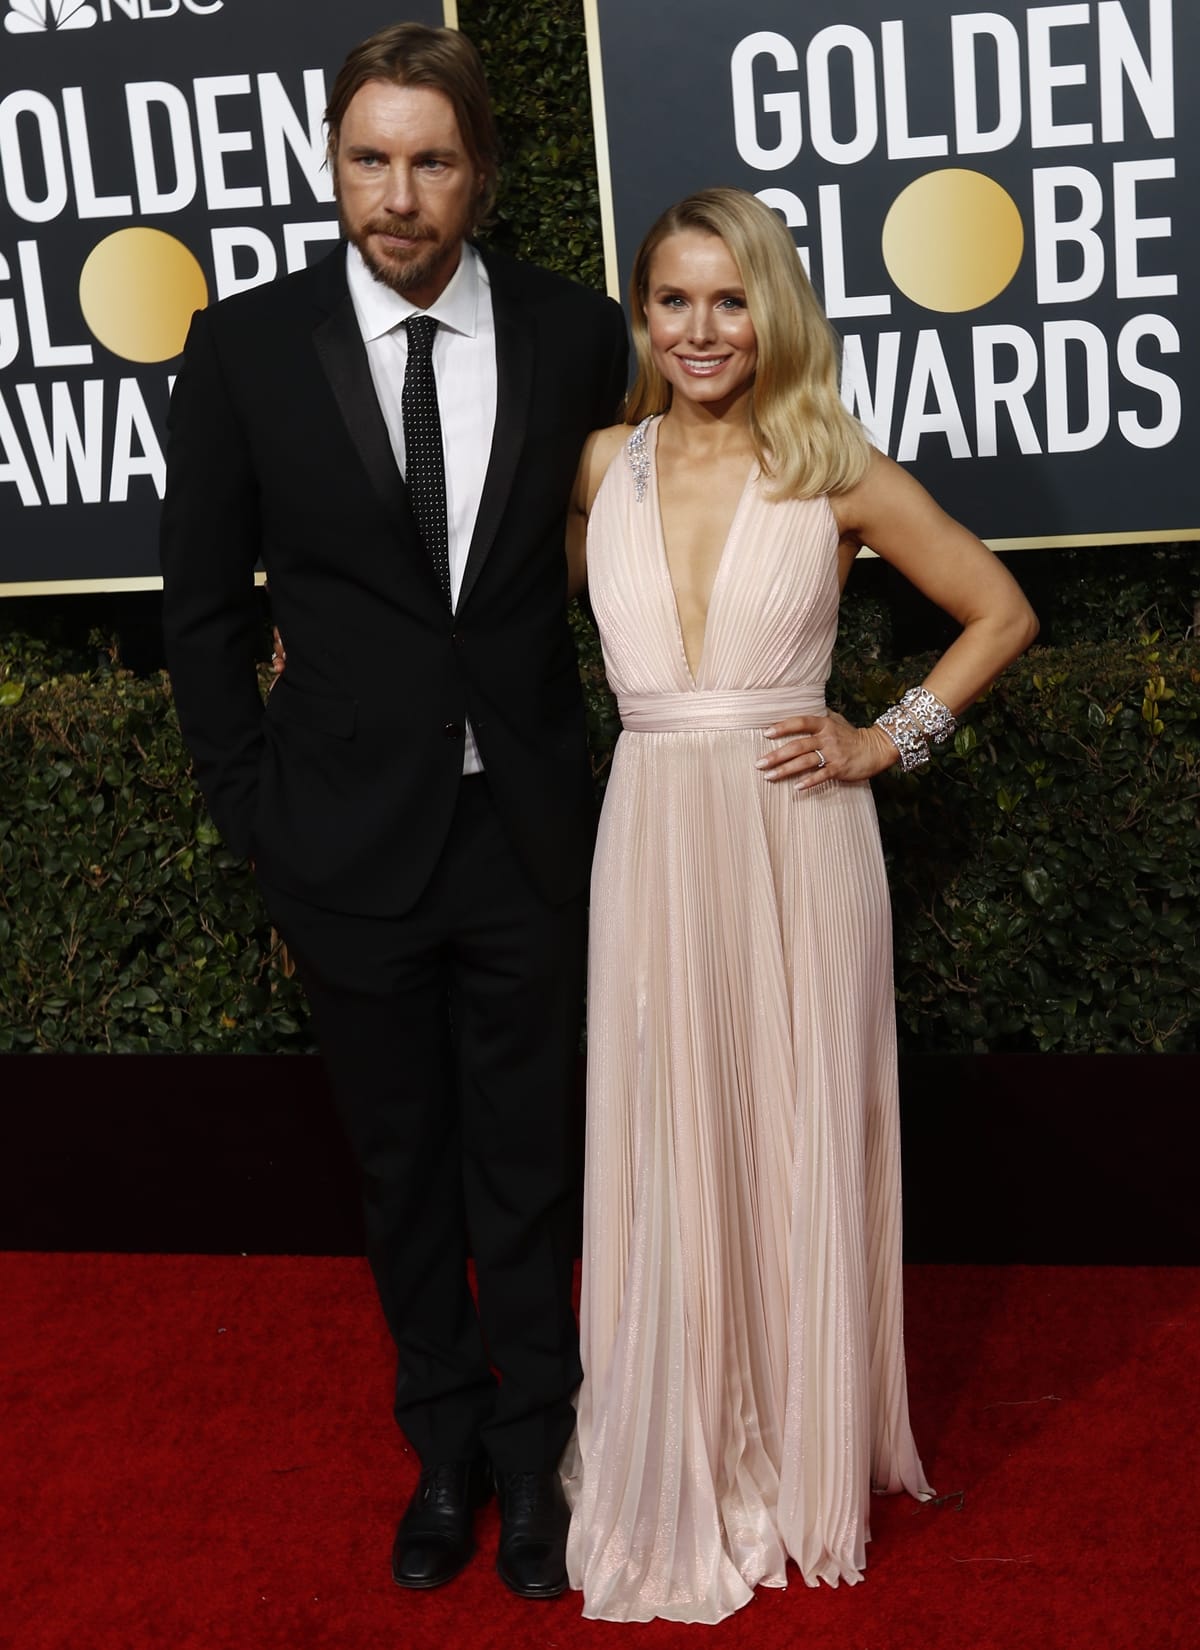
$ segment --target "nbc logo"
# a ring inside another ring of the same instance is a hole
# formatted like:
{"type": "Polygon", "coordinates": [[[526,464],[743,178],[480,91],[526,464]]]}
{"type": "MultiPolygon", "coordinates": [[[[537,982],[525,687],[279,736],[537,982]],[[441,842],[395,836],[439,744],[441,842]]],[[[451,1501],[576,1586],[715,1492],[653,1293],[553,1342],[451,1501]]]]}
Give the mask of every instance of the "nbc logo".
{"type": "Polygon", "coordinates": [[[183,11],[205,16],[222,10],[226,0],[98,0],[98,5],[86,0],[8,0],[9,8],[4,20],[6,30],[13,34],[30,34],[90,28],[99,22],[111,23],[115,11],[134,21],[171,17],[183,11]]]}
{"type": "Polygon", "coordinates": [[[5,18],[5,29],[12,34],[30,33],[87,28],[97,24],[98,18],[95,6],[83,0],[10,0],[10,9],[5,18]]]}

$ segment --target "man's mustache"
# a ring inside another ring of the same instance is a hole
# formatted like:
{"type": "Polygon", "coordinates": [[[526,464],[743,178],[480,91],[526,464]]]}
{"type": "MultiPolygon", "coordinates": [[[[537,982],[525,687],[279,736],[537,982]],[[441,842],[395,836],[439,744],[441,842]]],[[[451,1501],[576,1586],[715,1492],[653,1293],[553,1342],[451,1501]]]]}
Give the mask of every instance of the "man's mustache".
{"type": "Polygon", "coordinates": [[[435,229],[416,220],[396,217],[374,218],[365,226],[363,234],[379,234],[404,238],[412,240],[437,240],[437,233],[435,229]]]}

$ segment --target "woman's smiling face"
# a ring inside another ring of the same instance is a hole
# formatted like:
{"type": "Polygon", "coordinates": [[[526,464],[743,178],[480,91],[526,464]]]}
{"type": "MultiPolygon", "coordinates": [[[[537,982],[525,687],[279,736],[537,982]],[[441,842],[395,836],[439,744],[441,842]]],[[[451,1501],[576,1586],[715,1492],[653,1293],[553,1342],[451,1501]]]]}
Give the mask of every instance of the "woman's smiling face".
{"type": "Polygon", "coordinates": [[[651,256],[645,299],[646,318],[654,362],[677,396],[719,410],[750,392],[757,364],[757,343],[740,273],[727,245],[719,236],[694,229],[666,236],[651,256]]]}

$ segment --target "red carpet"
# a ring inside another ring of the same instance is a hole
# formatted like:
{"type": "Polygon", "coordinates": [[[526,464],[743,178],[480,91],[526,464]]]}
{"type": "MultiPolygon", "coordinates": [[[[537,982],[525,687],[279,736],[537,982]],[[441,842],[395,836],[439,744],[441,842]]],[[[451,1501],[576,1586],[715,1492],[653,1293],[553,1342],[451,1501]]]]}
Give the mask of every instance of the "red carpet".
{"type": "Polygon", "coordinates": [[[22,1254],[0,1258],[0,1644],[18,1650],[429,1650],[445,1645],[516,1650],[696,1645],[855,1650],[1186,1650],[1200,1643],[1197,1613],[1199,1271],[1167,1269],[910,1268],[909,1361],[914,1422],[941,1505],[877,1499],[866,1582],[854,1589],[769,1592],[716,1629],[583,1623],[575,1594],[545,1605],[508,1596],[493,1573],[495,1513],[489,1510],[475,1564],[451,1586],[428,1596],[400,1592],[387,1575],[391,1531],[416,1473],[389,1421],[390,1355],[363,1261],[22,1254]]]}

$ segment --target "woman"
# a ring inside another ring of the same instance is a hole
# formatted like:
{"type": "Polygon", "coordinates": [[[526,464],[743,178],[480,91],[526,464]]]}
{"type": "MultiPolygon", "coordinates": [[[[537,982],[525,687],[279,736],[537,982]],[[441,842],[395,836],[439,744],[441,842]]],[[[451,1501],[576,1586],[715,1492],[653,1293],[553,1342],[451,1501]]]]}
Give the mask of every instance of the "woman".
{"type": "Polygon", "coordinates": [[[717,1621],[748,1601],[756,1584],[783,1586],[789,1557],[809,1585],[861,1579],[870,1488],[930,1495],[909,1427],[903,1357],[899,1156],[889,907],[869,779],[895,763],[912,768],[1037,631],[1032,611],[1001,564],[897,466],[872,449],[837,397],[835,342],[781,220],[751,195],[719,188],[683,200],[653,226],[635,260],[630,298],[639,369],[625,425],[596,433],[582,456],[568,556],[577,587],[585,574],[624,728],[612,764],[593,875],[589,1003],[588,1135],[579,1431],[566,1479],[573,1510],[567,1563],[590,1618],[717,1621]],[[962,632],[922,684],[870,728],[856,728],[823,704],[840,592],[860,545],[869,544],[961,623],[962,632]]]}

